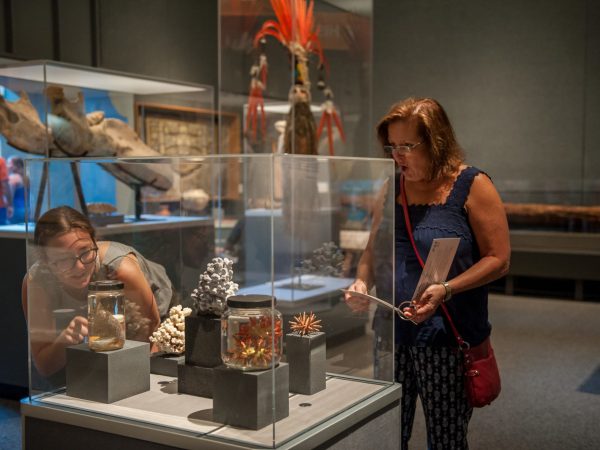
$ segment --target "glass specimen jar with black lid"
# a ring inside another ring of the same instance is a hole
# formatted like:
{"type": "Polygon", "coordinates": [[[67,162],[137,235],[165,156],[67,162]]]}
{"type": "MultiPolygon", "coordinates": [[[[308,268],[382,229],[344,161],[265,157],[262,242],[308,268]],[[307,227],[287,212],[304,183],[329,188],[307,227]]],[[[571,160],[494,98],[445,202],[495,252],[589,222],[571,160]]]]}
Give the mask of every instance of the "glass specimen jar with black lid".
{"type": "Polygon", "coordinates": [[[282,317],[280,312],[273,308],[276,301],[274,297],[266,295],[239,295],[228,297],[227,302],[228,308],[223,315],[221,321],[221,357],[226,366],[244,371],[259,370],[264,370],[279,364],[282,353],[282,317]]]}
{"type": "Polygon", "coordinates": [[[125,306],[124,285],[122,282],[114,280],[104,280],[100,281],[93,281],[88,286],[88,328],[89,334],[88,341],[88,345],[91,350],[98,351],[107,351],[120,349],[124,346],[126,329],[125,324],[125,306]]]}

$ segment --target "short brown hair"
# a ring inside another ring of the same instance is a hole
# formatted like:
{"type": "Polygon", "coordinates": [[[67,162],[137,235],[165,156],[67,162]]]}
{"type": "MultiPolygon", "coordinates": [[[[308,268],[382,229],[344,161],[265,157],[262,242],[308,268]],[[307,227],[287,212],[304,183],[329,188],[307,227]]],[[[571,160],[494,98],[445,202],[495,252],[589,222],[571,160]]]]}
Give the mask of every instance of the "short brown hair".
{"type": "Polygon", "coordinates": [[[445,110],[437,101],[431,98],[408,98],[393,105],[385,116],[381,119],[376,128],[379,142],[383,145],[389,145],[388,129],[390,124],[397,121],[403,121],[416,120],[419,136],[427,146],[432,164],[430,174],[430,180],[450,174],[458,169],[464,158],[463,152],[456,139],[454,131],[445,110]]]}
{"type": "Polygon", "coordinates": [[[75,229],[80,229],[88,233],[95,243],[95,230],[88,218],[78,211],[68,206],[61,206],[49,210],[40,217],[35,225],[34,238],[34,244],[38,247],[46,246],[49,240],[59,235],[66,233],[75,229]]]}

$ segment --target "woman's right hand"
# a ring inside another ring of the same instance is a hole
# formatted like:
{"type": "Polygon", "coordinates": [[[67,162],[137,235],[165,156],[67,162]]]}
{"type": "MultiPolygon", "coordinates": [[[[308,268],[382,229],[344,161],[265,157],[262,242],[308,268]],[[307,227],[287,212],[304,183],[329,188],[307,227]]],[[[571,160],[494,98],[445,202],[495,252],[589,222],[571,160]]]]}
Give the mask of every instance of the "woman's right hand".
{"type": "MultiPolygon", "coordinates": [[[[345,299],[346,303],[350,308],[354,312],[367,312],[369,309],[370,301],[364,298],[355,296],[348,292],[345,292],[345,299]]],[[[348,290],[359,292],[364,294],[368,294],[368,290],[367,286],[365,282],[359,279],[357,279],[352,285],[348,287],[348,290]]]]}
{"type": "Polygon", "coordinates": [[[75,316],[71,321],[67,327],[60,334],[58,340],[68,346],[77,344],[81,343],[88,334],[88,320],[81,316],[75,316]]]}

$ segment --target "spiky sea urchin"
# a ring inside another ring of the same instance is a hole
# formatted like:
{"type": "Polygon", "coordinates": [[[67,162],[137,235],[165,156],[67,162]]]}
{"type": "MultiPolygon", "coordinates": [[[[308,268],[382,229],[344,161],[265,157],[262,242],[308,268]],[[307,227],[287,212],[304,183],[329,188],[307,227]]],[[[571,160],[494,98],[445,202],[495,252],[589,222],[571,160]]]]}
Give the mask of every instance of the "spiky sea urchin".
{"type": "Polygon", "coordinates": [[[322,320],[317,320],[315,314],[312,312],[308,313],[304,312],[295,317],[294,315],[294,319],[289,322],[292,332],[297,334],[301,336],[309,335],[320,331],[322,327],[320,324],[322,320]]]}

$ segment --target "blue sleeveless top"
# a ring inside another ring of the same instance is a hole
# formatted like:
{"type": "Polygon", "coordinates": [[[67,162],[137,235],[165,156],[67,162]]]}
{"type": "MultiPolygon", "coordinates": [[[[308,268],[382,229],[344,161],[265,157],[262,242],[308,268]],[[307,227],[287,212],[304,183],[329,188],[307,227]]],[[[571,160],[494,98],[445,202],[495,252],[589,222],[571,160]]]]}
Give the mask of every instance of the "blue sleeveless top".
{"type": "MultiPolygon", "coordinates": [[[[481,171],[474,167],[468,167],[460,172],[445,203],[441,204],[420,204],[408,206],[415,243],[422,259],[425,261],[434,238],[457,237],[461,238],[458,249],[447,279],[450,280],[469,268],[480,259],[479,249],[472,230],[469,223],[465,205],[473,180],[481,171]]],[[[408,236],[401,204],[396,201],[400,193],[400,178],[398,174],[395,178],[395,197],[387,195],[386,202],[395,201],[394,224],[385,217],[380,225],[381,235],[385,235],[393,226],[395,231],[395,304],[411,299],[422,271],[408,236]]],[[[446,304],[448,310],[456,327],[464,340],[473,346],[478,345],[489,336],[491,329],[488,319],[488,293],[486,285],[454,295],[446,304]]],[[[438,308],[433,316],[419,325],[396,318],[395,336],[397,345],[428,346],[457,346],[456,340],[441,308],[438,308]]],[[[377,293],[381,298],[391,299],[390,285],[392,250],[382,241],[380,246],[376,237],[374,248],[374,270],[377,293]]],[[[386,312],[380,309],[376,312],[374,325],[377,329],[377,320],[386,317],[386,312]]]]}

